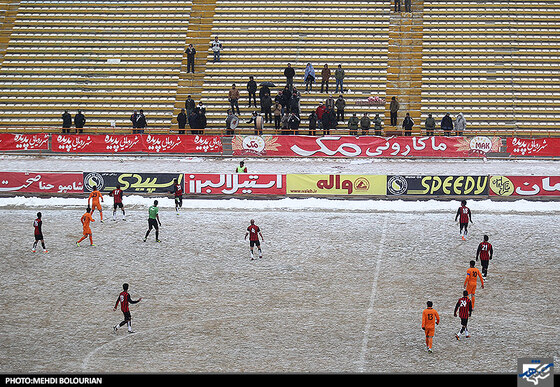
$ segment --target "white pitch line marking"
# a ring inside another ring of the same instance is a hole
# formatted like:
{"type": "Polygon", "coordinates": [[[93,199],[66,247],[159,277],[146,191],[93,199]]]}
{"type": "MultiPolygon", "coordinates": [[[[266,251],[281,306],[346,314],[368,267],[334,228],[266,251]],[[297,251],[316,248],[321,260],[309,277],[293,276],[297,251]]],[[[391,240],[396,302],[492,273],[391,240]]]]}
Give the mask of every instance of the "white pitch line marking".
{"type": "Polygon", "coordinates": [[[358,363],[358,372],[365,372],[365,359],[367,351],[368,339],[370,333],[372,322],[375,301],[377,289],[377,284],[381,266],[381,262],[384,251],[387,227],[387,220],[386,217],[383,226],[381,238],[379,244],[374,276],[371,289],[369,306],[366,313],[366,323],[364,328],[364,332],[360,357],[358,363]]]}

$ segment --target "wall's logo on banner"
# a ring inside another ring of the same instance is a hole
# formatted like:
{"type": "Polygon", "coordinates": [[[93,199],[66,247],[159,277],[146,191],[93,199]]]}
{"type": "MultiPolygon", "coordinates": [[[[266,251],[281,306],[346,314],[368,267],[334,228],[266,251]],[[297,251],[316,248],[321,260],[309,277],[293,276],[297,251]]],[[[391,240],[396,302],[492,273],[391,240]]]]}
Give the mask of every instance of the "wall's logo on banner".
{"type": "Polygon", "coordinates": [[[545,387],[552,387],[554,384],[554,366],[551,358],[545,358],[541,359],[537,358],[522,358],[518,360],[518,381],[517,385],[520,387],[534,386],[545,387]]]}
{"type": "Polygon", "coordinates": [[[263,156],[270,152],[277,152],[280,145],[278,142],[279,136],[266,136],[250,135],[248,136],[234,136],[232,140],[232,149],[234,155],[246,155],[246,154],[263,156]]]}
{"type": "Polygon", "coordinates": [[[388,179],[387,186],[388,192],[389,192],[394,195],[401,195],[406,193],[408,188],[408,184],[406,178],[405,178],[401,176],[392,176],[388,179]]]}
{"type": "Polygon", "coordinates": [[[492,192],[499,196],[509,196],[513,194],[515,189],[515,185],[513,183],[508,177],[504,176],[491,176],[489,184],[490,184],[490,188],[492,192]]]}
{"type": "Polygon", "coordinates": [[[98,190],[102,190],[104,187],[104,180],[101,174],[100,174],[96,172],[90,172],[92,173],[87,173],[84,178],[84,186],[85,190],[89,191],[93,191],[93,186],[97,187],[98,190]]]}

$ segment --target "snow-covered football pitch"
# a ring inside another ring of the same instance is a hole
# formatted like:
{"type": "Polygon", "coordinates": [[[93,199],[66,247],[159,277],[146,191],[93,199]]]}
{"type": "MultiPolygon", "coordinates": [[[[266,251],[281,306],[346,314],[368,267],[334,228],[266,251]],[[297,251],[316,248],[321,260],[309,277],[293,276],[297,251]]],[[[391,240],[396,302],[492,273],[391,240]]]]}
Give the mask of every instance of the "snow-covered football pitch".
{"type": "MultiPolygon", "coordinates": [[[[461,241],[454,217],[459,201],[407,201],[303,199],[258,200],[187,200],[177,217],[171,198],[125,196],[126,220],[111,221],[110,201],[105,203],[104,221],[92,223],[95,247],[74,245],[81,234],[80,218],[86,203],[83,198],[0,198],[0,317],[0,373],[225,373],[236,372],[279,373],[455,373],[467,370],[477,373],[515,373],[519,357],[560,357],[559,309],[560,248],[557,225],[560,209],[557,202],[468,200],[474,218],[466,241],[461,241]],[[470,338],[455,339],[461,320],[452,314],[455,304],[462,293],[466,271],[484,234],[488,234],[495,251],[484,289],[477,287],[475,308],[469,322],[470,338]],[[144,298],[131,307],[133,334],[128,334],[123,326],[115,335],[112,326],[122,321],[122,313],[112,309],[125,281],[133,300],[144,298]],[[426,353],[420,315],[430,299],[441,318],[434,340],[433,353],[426,353]],[[243,239],[251,218],[263,232],[263,259],[250,260],[249,243],[243,239]],[[141,241],[147,229],[147,208],[155,198],[160,201],[161,243],[155,243],[153,230],[147,242],[141,241]],[[43,213],[43,230],[48,253],[31,253],[35,212],[43,213]]],[[[559,163],[552,161],[505,161],[269,160],[245,160],[251,172],[268,173],[475,174],[560,175],[559,163]]],[[[238,159],[46,158],[4,156],[2,171],[75,170],[217,173],[232,172],[238,164],[238,159]]]]}

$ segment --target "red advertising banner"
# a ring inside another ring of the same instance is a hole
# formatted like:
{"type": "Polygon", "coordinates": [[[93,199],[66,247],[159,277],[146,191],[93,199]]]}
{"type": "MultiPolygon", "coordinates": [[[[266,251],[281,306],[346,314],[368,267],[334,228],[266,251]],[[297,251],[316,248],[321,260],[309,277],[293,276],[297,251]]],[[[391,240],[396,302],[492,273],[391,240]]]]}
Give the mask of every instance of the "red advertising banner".
{"type": "Polygon", "coordinates": [[[0,172],[0,192],[8,192],[15,193],[19,192],[32,193],[83,193],[83,175],[81,172],[77,173],[42,173],[20,172],[0,172]]]}
{"type": "Polygon", "coordinates": [[[4,133],[0,133],[0,151],[14,151],[45,150],[49,150],[49,141],[50,135],[46,133],[34,134],[22,134],[4,133]]]}
{"type": "Polygon", "coordinates": [[[56,134],[52,136],[52,151],[57,152],[80,153],[221,153],[222,149],[221,136],[178,135],[147,135],[143,134],[125,135],[80,135],[56,134]]]}
{"type": "Polygon", "coordinates": [[[491,176],[489,184],[489,196],[512,196],[523,197],[546,196],[560,196],[560,176],[491,176]]]}
{"type": "Polygon", "coordinates": [[[511,137],[507,139],[507,153],[514,156],[548,156],[552,157],[556,156],[560,156],[560,138],[526,139],[522,138],[511,137]]]}
{"type": "Polygon", "coordinates": [[[185,193],[190,194],[213,195],[217,194],[222,195],[286,195],[286,175],[278,174],[185,174],[185,193]]]}
{"type": "Polygon", "coordinates": [[[479,136],[470,138],[464,137],[442,137],[438,136],[416,137],[409,136],[395,137],[363,136],[359,137],[349,136],[326,136],[322,137],[304,136],[287,136],[234,136],[232,146],[234,155],[306,157],[444,157],[485,157],[486,153],[499,151],[501,139],[497,137],[489,137],[479,136]]]}

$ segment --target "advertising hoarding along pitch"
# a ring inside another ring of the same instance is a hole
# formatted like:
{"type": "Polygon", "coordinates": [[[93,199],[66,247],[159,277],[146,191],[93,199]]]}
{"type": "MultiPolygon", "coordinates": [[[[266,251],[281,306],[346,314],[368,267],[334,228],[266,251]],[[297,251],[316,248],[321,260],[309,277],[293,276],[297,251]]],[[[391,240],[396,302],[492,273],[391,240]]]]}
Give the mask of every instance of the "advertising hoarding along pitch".
{"type": "Polygon", "coordinates": [[[91,192],[94,186],[102,192],[110,192],[115,189],[118,184],[122,190],[128,193],[132,192],[141,193],[162,193],[169,194],[173,189],[174,180],[176,179],[183,189],[183,179],[184,175],[181,173],[132,173],[110,172],[83,172],[83,180],[84,192],[91,192]]]}
{"type": "Polygon", "coordinates": [[[387,177],[387,195],[409,195],[432,196],[483,196],[488,195],[488,176],[407,176],[391,175],[387,177]]]}
{"type": "Polygon", "coordinates": [[[359,195],[366,195],[377,196],[386,195],[386,175],[347,175],[333,174],[329,175],[307,174],[288,174],[286,179],[287,189],[287,195],[301,195],[310,196],[333,195],[350,195],[354,196],[359,195]]]}
{"type": "Polygon", "coordinates": [[[286,175],[280,174],[251,174],[247,173],[239,174],[185,174],[185,193],[190,194],[213,195],[286,195],[286,175]]]}
{"type": "Polygon", "coordinates": [[[491,176],[489,183],[489,196],[500,196],[504,197],[511,196],[523,197],[552,196],[560,196],[560,176],[491,176]]]}
{"type": "Polygon", "coordinates": [[[487,153],[500,151],[501,138],[480,136],[472,137],[413,136],[408,137],[352,136],[326,136],[322,137],[285,135],[279,136],[255,136],[234,136],[232,143],[232,153],[236,156],[301,157],[392,157],[398,158],[415,157],[437,157],[441,158],[466,157],[485,157],[487,153]]]}
{"type": "Polygon", "coordinates": [[[28,172],[0,172],[0,193],[6,193],[10,192],[17,193],[83,193],[83,186],[82,173],[58,173],[54,172],[50,173],[28,172]]]}
{"type": "Polygon", "coordinates": [[[223,149],[220,136],[176,135],[145,135],[141,134],[127,135],[88,135],[84,134],[76,135],[58,134],[60,135],[53,135],[51,147],[53,152],[80,153],[221,153],[223,149]]]}

